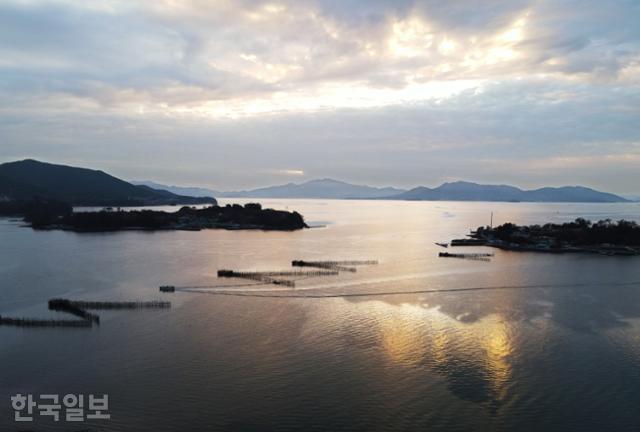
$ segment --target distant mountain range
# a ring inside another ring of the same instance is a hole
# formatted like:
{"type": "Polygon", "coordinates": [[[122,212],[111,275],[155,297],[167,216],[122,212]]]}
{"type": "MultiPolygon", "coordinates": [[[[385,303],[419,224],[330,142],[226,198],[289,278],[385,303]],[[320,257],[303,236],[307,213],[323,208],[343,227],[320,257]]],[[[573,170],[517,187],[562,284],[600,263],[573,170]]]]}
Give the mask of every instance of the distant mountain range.
{"type": "Polygon", "coordinates": [[[214,198],[197,198],[179,195],[163,190],[158,190],[145,186],[137,186],[112,176],[102,171],[46,163],[29,159],[21,161],[0,164],[0,200],[24,200],[41,199],[58,201],[77,206],[129,206],[183,204],[216,203],[214,198]]]}
{"type": "Polygon", "coordinates": [[[329,179],[318,179],[299,184],[290,183],[283,185],[273,186],[250,190],[232,191],[223,192],[205,188],[175,186],[165,185],[151,181],[131,181],[132,184],[145,185],[157,189],[161,189],[183,195],[198,197],[207,196],[239,198],[312,198],[335,199],[352,199],[381,198],[401,193],[406,190],[389,187],[381,188],[350,184],[345,182],[329,179]]]}
{"type": "Polygon", "coordinates": [[[391,187],[380,188],[368,186],[352,184],[331,179],[317,179],[298,184],[293,183],[250,190],[225,192],[218,196],[229,197],[266,198],[313,198],[336,199],[352,199],[380,198],[398,194],[404,192],[404,190],[391,187]]]}
{"type": "Polygon", "coordinates": [[[216,203],[214,196],[245,198],[298,198],[353,199],[426,200],[474,201],[571,202],[624,202],[629,200],[619,196],[579,186],[549,187],[532,190],[523,190],[509,185],[485,185],[461,181],[443,184],[437,188],[418,187],[408,190],[386,187],[375,187],[352,184],[331,179],[317,179],[298,184],[293,183],[243,191],[218,192],[211,189],[192,187],[168,186],[149,181],[129,183],[101,171],[39,162],[34,159],[0,164],[0,200],[27,200],[37,198],[59,201],[78,206],[127,206],[216,203]]]}
{"type": "Polygon", "coordinates": [[[612,202],[624,202],[628,200],[617,195],[597,191],[589,188],[577,186],[568,186],[555,188],[548,187],[532,190],[523,190],[516,187],[505,185],[485,185],[461,181],[449,183],[445,183],[436,188],[418,187],[392,197],[390,199],[413,200],[438,200],[461,201],[510,201],[533,202],[597,202],[601,203],[612,202]]]}
{"type": "Polygon", "coordinates": [[[435,188],[419,187],[409,190],[404,190],[391,187],[379,188],[361,185],[356,185],[330,179],[319,179],[297,184],[293,183],[250,190],[225,192],[217,192],[212,190],[199,188],[184,188],[173,186],[166,186],[151,182],[142,183],[152,187],[186,195],[199,196],[206,194],[221,197],[254,198],[311,198],[334,199],[368,199],[476,201],[566,202],[626,202],[625,198],[616,195],[578,186],[571,186],[554,188],[549,187],[532,190],[523,190],[509,185],[485,185],[461,181],[443,184],[435,188]]]}
{"type": "Polygon", "coordinates": [[[158,190],[164,190],[179,195],[193,197],[211,197],[222,196],[222,192],[200,187],[189,187],[166,185],[146,180],[144,181],[130,181],[131,184],[141,186],[146,186],[158,190]]]}

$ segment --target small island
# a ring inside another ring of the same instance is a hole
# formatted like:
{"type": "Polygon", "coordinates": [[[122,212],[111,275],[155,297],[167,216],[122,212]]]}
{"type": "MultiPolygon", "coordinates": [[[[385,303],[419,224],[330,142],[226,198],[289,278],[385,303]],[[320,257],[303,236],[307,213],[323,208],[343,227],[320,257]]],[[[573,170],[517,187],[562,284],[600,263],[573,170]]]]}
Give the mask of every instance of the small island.
{"type": "Polygon", "coordinates": [[[222,206],[216,205],[200,208],[186,206],[175,212],[169,212],[154,210],[127,210],[107,208],[99,211],[76,212],[68,204],[52,201],[0,202],[0,214],[11,216],[21,216],[26,223],[33,228],[45,230],[56,229],[83,232],[92,232],[134,230],[187,230],[196,231],[204,229],[246,229],[291,231],[308,227],[300,213],[270,209],[263,209],[259,203],[250,203],[243,206],[237,204],[222,206]]]}
{"type": "Polygon", "coordinates": [[[87,232],[133,230],[191,230],[216,229],[296,230],[308,227],[300,213],[263,208],[259,203],[219,206],[216,199],[208,196],[198,197],[178,195],[168,191],[130,183],[98,170],[45,163],[33,159],[0,164],[0,216],[18,217],[34,229],[54,229],[87,232]],[[179,204],[186,205],[175,212],[153,210],[124,210],[124,208],[179,204]],[[105,207],[100,211],[74,211],[74,207],[88,207],[105,207]]]}
{"type": "Polygon", "coordinates": [[[616,222],[609,219],[599,221],[594,223],[581,217],[572,222],[557,224],[550,223],[542,225],[519,226],[512,223],[507,223],[493,228],[489,227],[480,227],[470,235],[488,246],[509,250],[522,251],[551,252],[576,252],[597,253],[605,255],[640,255],[640,225],[633,221],[620,220],[616,222]]]}

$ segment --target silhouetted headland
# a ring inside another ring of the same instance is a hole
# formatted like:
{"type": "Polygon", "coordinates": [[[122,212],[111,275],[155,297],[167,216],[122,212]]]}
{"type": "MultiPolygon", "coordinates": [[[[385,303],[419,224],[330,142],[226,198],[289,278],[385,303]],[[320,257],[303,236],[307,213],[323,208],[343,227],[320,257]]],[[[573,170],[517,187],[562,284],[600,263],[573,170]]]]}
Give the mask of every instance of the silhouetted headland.
{"type": "Polygon", "coordinates": [[[6,202],[0,203],[0,214],[14,216],[22,215],[27,223],[35,229],[58,229],[85,232],[132,230],[196,230],[220,228],[225,229],[297,230],[308,227],[299,213],[272,209],[263,209],[260,204],[250,203],[243,206],[235,204],[222,207],[216,205],[203,208],[183,207],[178,212],[169,212],[153,210],[134,210],[128,211],[120,209],[115,210],[107,209],[99,211],[75,212],[69,205],[53,201],[36,200],[38,201],[6,202]]]}
{"type": "Polygon", "coordinates": [[[27,201],[41,200],[65,202],[73,206],[134,206],[215,204],[218,202],[212,197],[194,197],[175,194],[165,190],[159,190],[143,185],[134,185],[101,171],[53,164],[28,159],[26,160],[0,164],[0,201],[11,200],[27,201]]]}
{"type": "Polygon", "coordinates": [[[623,220],[615,222],[608,219],[593,223],[583,218],[579,218],[572,222],[560,224],[552,224],[523,226],[507,223],[494,228],[486,227],[480,227],[471,235],[477,239],[482,240],[489,246],[510,250],[548,252],[580,252],[599,253],[605,255],[640,255],[640,227],[636,222],[623,220]]]}

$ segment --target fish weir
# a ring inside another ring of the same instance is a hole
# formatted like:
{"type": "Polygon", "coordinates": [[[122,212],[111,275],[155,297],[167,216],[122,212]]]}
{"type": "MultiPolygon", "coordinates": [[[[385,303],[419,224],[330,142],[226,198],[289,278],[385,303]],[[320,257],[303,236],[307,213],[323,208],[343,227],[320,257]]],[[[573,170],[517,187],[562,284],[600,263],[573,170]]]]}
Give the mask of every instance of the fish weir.
{"type": "Polygon", "coordinates": [[[491,253],[458,253],[440,252],[438,256],[448,258],[457,258],[471,260],[484,261],[489,262],[490,258],[495,255],[491,253]]]}
{"type": "Polygon", "coordinates": [[[43,319],[19,318],[9,318],[0,316],[0,326],[4,325],[8,326],[25,327],[64,327],[87,328],[92,327],[93,321],[87,319],[77,320],[65,320],[43,319]]]}
{"type": "Polygon", "coordinates": [[[162,309],[171,307],[171,303],[166,301],[146,301],[148,302],[140,301],[116,302],[109,302],[105,301],[101,302],[97,301],[69,301],[71,306],[82,309],[100,310],[121,309],[162,309]]]}
{"type": "Polygon", "coordinates": [[[276,278],[272,276],[290,276],[292,272],[243,272],[221,269],[223,270],[218,270],[218,277],[235,278],[239,278],[253,280],[266,283],[291,287],[295,287],[295,281],[276,278]]]}
{"type": "Polygon", "coordinates": [[[370,265],[375,265],[379,264],[378,260],[350,260],[334,261],[328,260],[324,261],[314,261],[294,260],[292,262],[292,266],[316,265],[331,266],[337,267],[338,266],[347,266],[370,265]]]}
{"type": "MultiPolygon", "coordinates": [[[[220,278],[239,278],[252,280],[265,283],[295,287],[295,280],[281,279],[284,277],[312,277],[335,276],[342,272],[357,272],[356,268],[349,266],[366,265],[374,265],[378,264],[378,260],[355,260],[333,261],[315,261],[293,260],[291,264],[294,267],[311,267],[319,270],[269,271],[259,271],[247,272],[224,269],[218,270],[217,275],[220,278]]],[[[159,289],[164,292],[171,292],[175,290],[175,287],[169,286],[163,286],[159,289]]]]}
{"type": "Polygon", "coordinates": [[[50,310],[58,311],[68,313],[76,316],[82,319],[91,323],[99,324],[99,316],[88,312],[82,307],[69,300],[63,299],[52,299],[48,301],[48,306],[50,310]]]}
{"type": "Polygon", "coordinates": [[[100,325],[100,317],[87,311],[88,309],[97,310],[107,310],[124,309],[128,310],[137,309],[163,309],[171,307],[171,303],[164,301],[151,301],[147,302],[139,301],[121,302],[75,301],[57,298],[48,301],[48,306],[50,310],[62,312],[71,314],[82,319],[77,320],[66,320],[44,319],[0,317],[0,325],[27,327],[70,327],[91,328],[93,324],[100,325]]]}
{"type": "Polygon", "coordinates": [[[340,271],[345,272],[355,272],[358,270],[354,267],[350,267],[348,266],[361,265],[368,265],[377,264],[377,261],[313,261],[295,260],[290,264],[294,267],[312,267],[324,269],[340,271]]]}
{"type": "Polygon", "coordinates": [[[340,273],[336,270],[301,271],[278,271],[240,272],[232,270],[218,270],[218,277],[244,277],[248,278],[254,276],[265,276],[270,277],[274,276],[295,277],[317,277],[337,275],[340,273]]]}

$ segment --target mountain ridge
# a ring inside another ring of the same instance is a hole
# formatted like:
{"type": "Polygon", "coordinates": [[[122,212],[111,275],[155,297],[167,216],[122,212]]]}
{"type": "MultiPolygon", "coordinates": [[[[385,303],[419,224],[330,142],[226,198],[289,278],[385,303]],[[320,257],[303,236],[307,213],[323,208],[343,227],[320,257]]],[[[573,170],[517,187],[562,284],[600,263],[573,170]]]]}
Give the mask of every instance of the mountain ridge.
{"type": "Polygon", "coordinates": [[[103,171],[42,162],[30,159],[0,164],[0,200],[43,198],[65,202],[73,205],[98,206],[131,206],[148,205],[217,203],[213,195],[231,198],[293,198],[402,200],[536,202],[629,202],[624,197],[580,186],[544,187],[525,191],[517,187],[503,184],[497,185],[480,184],[467,181],[446,182],[435,188],[420,186],[407,190],[391,187],[377,187],[349,183],[329,178],[314,179],[301,183],[290,183],[248,190],[221,192],[199,187],[166,186],[152,181],[136,182],[126,182],[103,171]]]}
{"type": "Polygon", "coordinates": [[[28,200],[41,199],[57,201],[77,206],[131,206],[152,205],[216,203],[214,198],[201,199],[173,194],[167,191],[156,190],[145,186],[137,186],[113,176],[103,171],[42,162],[31,159],[0,164],[0,200],[28,200]]]}
{"type": "Polygon", "coordinates": [[[218,195],[222,197],[251,198],[312,198],[335,199],[351,199],[382,198],[386,196],[404,192],[404,190],[391,187],[374,187],[366,185],[351,184],[346,182],[328,178],[310,180],[299,184],[291,183],[265,187],[249,190],[222,192],[218,195]]]}
{"type": "Polygon", "coordinates": [[[222,192],[202,187],[190,186],[167,185],[148,180],[132,180],[130,183],[137,186],[146,186],[156,190],[164,190],[179,195],[194,197],[213,197],[220,196],[222,192]]]}
{"type": "Polygon", "coordinates": [[[386,197],[386,199],[415,200],[430,200],[437,201],[441,200],[454,201],[490,201],[507,202],[511,201],[530,202],[628,202],[628,200],[620,196],[580,186],[545,187],[531,190],[524,190],[514,186],[504,185],[491,185],[481,184],[464,181],[445,183],[435,188],[420,186],[403,193],[394,196],[386,197]]]}
{"type": "MultiPolygon", "coordinates": [[[[544,187],[530,190],[526,190],[506,184],[490,185],[464,181],[446,182],[435,188],[420,186],[407,190],[391,187],[374,187],[366,185],[359,185],[329,178],[320,178],[298,183],[290,183],[238,191],[216,192],[218,197],[237,198],[295,198],[346,199],[414,200],[484,201],[513,202],[622,202],[630,201],[620,196],[580,186],[544,187]]],[[[168,186],[148,181],[157,187],[173,191],[183,190],[185,194],[191,189],[215,192],[209,189],[168,186]]]]}

